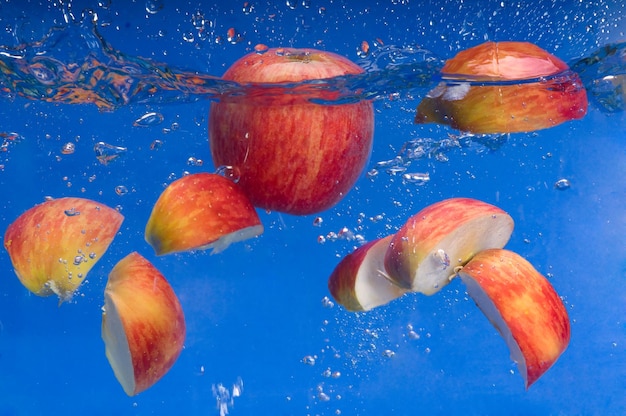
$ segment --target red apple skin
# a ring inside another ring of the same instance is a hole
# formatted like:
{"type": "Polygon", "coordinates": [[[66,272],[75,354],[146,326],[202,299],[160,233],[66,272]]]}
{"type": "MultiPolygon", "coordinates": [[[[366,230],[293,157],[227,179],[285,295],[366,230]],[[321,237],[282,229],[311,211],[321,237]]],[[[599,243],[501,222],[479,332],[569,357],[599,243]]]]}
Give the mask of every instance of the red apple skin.
{"type": "Polygon", "coordinates": [[[233,181],[218,174],[199,173],[187,175],[171,183],[160,196],[154,206],[145,231],[145,239],[154,249],[157,255],[200,249],[227,235],[249,227],[258,227],[259,234],[262,230],[262,225],[256,210],[241,189],[233,181]]]}
{"type": "MultiPolygon", "coordinates": [[[[256,207],[297,215],[304,215],[324,211],[339,202],[353,186],[361,173],[371,153],[374,125],[373,104],[369,101],[337,105],[321,105],[312,103],[298,94],[277,93],[273,95],[226,97],[219,102],[212,102],[209,117],[209,133],[211,152],[215,166],[233,166],[239,175],[239,184],[256,207]]],[[[362,69],[347,59],[333,53],[309,49],[278,48],[268,50],[265,54],[252,53],[235,62],[224,74],[223,79],[245,84],[263,83],[266,87],[274,83],[294,82],[363,73],[362,69]]],[[[333,93],[321,92],[319,98],[330,99],[333,93]]]]}
{"type": "Polygon", "coordinates": [[[103,204],[87,199],[70,197],[49,200],[33,207],[22,214],[7,228],[4,238],[4,246],[8,252],[18,278],[27,289],[40,296],[48,296],[54,293],[58,295],[61,302],[68,300],[85,278],[87,274],[100,258],[104,255],[119,229],[124,218],[118,211],[103,204]]]}
{"type": "MultiPolygon", "coordinates": [[[[463,268],[459,274],[462,280],[467,283],[470,278],[482,289],[498,311],[518,346],[525,360],[526,374],[522,374],[527,389],[549,369],[566,349],[570,339],[570,322],[565,306],[549,281],[526,260],[518,254],[504,249],[489,249],[476,254],[463,268]]],[[[501,328],[495,327],[502,333],[501,328]]]]}
{"type": "MultiPolygon", "coordinates": [[[[167,373],[175,363],[182,350],[186,334],[186,328],[183,310],[174,291],[163,275],[146,259],[135,251],[118,262],[111,272],[104,293],[114,302],[123,325],[131,353],[135,379],[135,388],[133,392],[126,392],[130,395],[135,395],[151,387],[167,373]]],[[[103,315],[103,329],[106,318],[106,311],[103,315]]]]}
{"type": "MultiPolygon", "coordinates": [[[[454,87],[442,82],[419,103],[414,123],[433,123],[447,124],[456,129],[477,134],[503,133],[533,131],[555,126],[569,120],[579,119],[585,116],[588,104],[586,91],[582,82],[577,74],[571,73],[562,79],[550,81],[504,85],[472,85],[460,83],[454,87]]],[[[467,75],[473,79],[496,81],[526,80],[558,74],[569,69],[565,62],[535,45],[525,42],[488,42],[460,52],[453,58],[447,61],[441,71],[443,75],[460,79],[467,75]]]]}

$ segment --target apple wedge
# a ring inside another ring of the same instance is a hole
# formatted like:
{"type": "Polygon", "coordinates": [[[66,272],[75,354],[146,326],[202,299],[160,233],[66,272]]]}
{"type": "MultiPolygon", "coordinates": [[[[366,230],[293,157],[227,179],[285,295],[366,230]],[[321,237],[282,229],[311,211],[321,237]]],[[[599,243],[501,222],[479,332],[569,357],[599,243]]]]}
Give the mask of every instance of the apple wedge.
{"type": "Polygon", "coordinates": [[[105,253],[119,229],[124,218],[118,211],[100,203],[87,199],[70,197],[49,200],[31,208],[18,217],[6,230],[4,238],[4,246],[8,252],[15,271],[21,283],[30,291],[40,296],[58,295],[61,303],[68,300],[84,280],[90,270],[105,253]]]}
{"type": "Polygon", "coordinates": [[[146,226],[145,239],[154,249],[157,255],[193,250],[213,249],[212,253],[217,253],[225,249],[232,243],[258,236],[264,231],[256,210],[237,184],[221,175],[209,173],[199,173],[185,176],[171,183],[160,196],[154,206],[146,226]]]}
{"type": "Polygon", "coordinates": [[[428,295],[436,293],[455,276],[455,269],[463,265],[477,253],[488,248],[502,248],[508,242],[514,226],[513,220],[506,212],[495,206],[478,200],[467,198],[451,198],[432,204],[410,218],[394,236],[385,255],[384,264],[389,275],[400,287],[428,295]]]}
{"type": "Polygon", "coordinates": [[[105,353],[117,379],[128,396],[133,396],[149,388],[164,376],[174,364],[182,350],[186,332],[185,321],[182,308],[176,295],[164,276],[146,259],[134,251],[118,262],[110,273],[104,294],[105,300],[102,318],[102,335],[105,345],[105,353]]]}
{"type": "Polygon", "coordinates": [[[539,47],[527,42],[487,42],[460,52],[446,63],[441,71],[443,80],[418,104],[415,122],[419,124],[432,122],[449,125],[459,130],[479,134],[526,132],[552,127],[570,120],[582,118],[586,114],[588,105],[586,91],[580,77],[569,69],[568,65],[560,59],[539,47]]]}
{"type": "Polygon", "coordinates": [[[510,350],[512,360],[516,362],[519,370],[524,379],[526,388],[530,387],[535,381],[551,367],[567,347],[570,337],[570,324],[566,308],[549,281],[526,260],[516,253],[502,249],[489,249],[476,254],[458,273],[467,287],[467,292],[502,336],[510,350]]]}
{"type": "Polygon", "coordinates": [[[329,278],[328,285],[331,294],[336,301],[350,311],[366,311],[385,304],[403,295],[407,290],[400,287],[387,275],[384,266],[384,257],[393,236],[389,236],[384,238],[373,240],[359,247],[353,252],[344,257],[334,270],[329,278]]]}

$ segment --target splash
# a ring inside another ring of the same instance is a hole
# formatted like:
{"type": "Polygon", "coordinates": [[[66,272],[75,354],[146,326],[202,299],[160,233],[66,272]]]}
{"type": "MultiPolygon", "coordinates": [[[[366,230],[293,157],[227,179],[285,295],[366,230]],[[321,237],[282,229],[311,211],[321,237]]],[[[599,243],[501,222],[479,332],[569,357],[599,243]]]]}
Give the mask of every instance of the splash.
{"type": "Polygon", "coordinates": [[[184,101],[196,97],[217,95],[226,83],[214,77],[174,71],[165,65],[138,57],[127,56],[114,49],[97,32],[95,19],[84,19],[80,22],[69,22],[67,26],[54,28],[39,42],[12,47],[0,47],[0,95],[10,98],[17,96],[29,99],[71,104],[94,104],[103,110],[111,110],[123,105],[146,102],[184,101]]]}
{"type": "Polygon", "coordinates": [[[432,77],[442,65],[442,61],[426,50],[411,48],[400,49],[389,47],[372,54],[367,61],[362,62],[367,72],[360,75],[294,83],[241,85],[207,74],[186,71],[144,58],[126,55],[117,50],[98,33],[96,13],[88,13],[79,20],[66,17],[67,25],[52,28],[40,41],[14,47],[0,46],[0,96],[11,99],[16,97],[64,104],[93,104],[102,110],[113,110],[122,106],[138,103],[156,104],[176,102],[191,102],[203,99],[222,99],[226,97],[245,95],[268,97],[286,93],[301,96],[320,103],[339,103],[378,98],[399,90],[429,86],[432,77]]]}
{"type": "Polygon", "coordinates": [[[609,113],[620,112],[626,110],[626,42],[610,44],[600,48],[588,56],[570,63],[570,67],[579,74],[590,96],[598,107],[602,110],[609,113]]]}
{"type": "MultiPolygon", "coordinates": [[[[77,20],[67,7],[64,11],[65,25],[53,28],[40,41],[12,46],[0,46],[0,97],[8,99],[20,98],[66,104],[93,104],[103,111],[111,111],[123,106],[138,104],[187,103],[202,100],[217,100],[244,95],[263,99],[284,94],[298,95],[309,101],[321,104],[339,104],[364,100],[386,99],[391,96],[422,96],[434,83],[442,80],[440,71],[445,61],[427,50],[417,46],[398,47],[393,45],[380,45],[357,63],[364,69],[364,73],[319,80],[310,80],[296,83],[240,85],[209,74],[187,71],[145,58],[127,55],[117,50],[104,39],[97,30],[97,13],[88,10],[77,20]]],[[[605,46],[587,57],[570,64],[573,70],[579,73],[585,85],[602,111],[612,112],[624,110],[626,91],[626,42],[605,46]]],[[[462,81],[484,83],[490,81],[466,79],[462,81]]]]}

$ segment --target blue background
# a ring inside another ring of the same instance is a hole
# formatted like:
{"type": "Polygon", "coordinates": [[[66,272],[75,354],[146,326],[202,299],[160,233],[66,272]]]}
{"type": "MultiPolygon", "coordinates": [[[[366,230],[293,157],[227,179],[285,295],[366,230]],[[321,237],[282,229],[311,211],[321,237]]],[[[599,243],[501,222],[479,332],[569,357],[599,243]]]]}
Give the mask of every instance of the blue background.
{"type": "MultiPolygon", "coordinates": [[[[190,414],[219,415],[214,387],[243,383],[243,392],[225,407],[233,415],[531,414],[535,415],[626,414],[626,209],[626,133],[624,113],[606,114],[593,105],[584,119],[533,134],[512,134],[502,147],[492,152],[480,147],[450,149],[445,162],[433,157],[413,162],[409,171],[430,173],[431,181],[421,186],[403,183],[400,177],[381,172],[374,179],[363,176],[342,203],[319,215],[324,221],[315,227],[314,216],[297,217],[260,211],[266,231],[259,238],[232,246],[218,255],[200,252],[156,257],[142,236],[153,203],[166,185],[186,172],[213,171],[207,139],[208,100],[176,105],[132,105],[107,113],[90,106],[71,106],[17,99],[0,102],[0,131],[18,133],[25,138],[0,155],[0,230],[46,196],[82,196],[120,207],[126,222],[104,258],[98,262],[73,301],[57,308],[57,299],[29,295],[16,278],[6,251],[0,249],[0,415],[54,414],[133,415],[190,414]],[[470,299],[460,281],[454,281],[434,297],[411,295],[368,313],[355,314],[325,303],[327,278],[341,257],[352,251],[358,242],[346,239],[318,243],[318,237],[346,228],[368,240],[392,233],[410,216],[429,204],[451,196],[468,196],[494,203],[512,214],[516,227],[508,247],[527,257],[550,280],[565,301],[573,326],[570,346],[554,366],[527,392],[503,340],[470,299]],[[100,335],[102,295],[109,270],[125,255],[136,249],[165,274],[181,299],[187,322],[186,346],[173,369],[151,389],[133,398],[126,397],[109,367],[100,335]],[[106,166],[97,161],[92,146],[100,141],[129,148],[124,156],[106,166]],[[163,114],[163,124],[136,128],[132,122],[151,110],[163,114]],[[569,179],[571,188],[559,191],[553,184],[560,179],[569,179]],[[67,141],[77,145],[73,155],[60,154],[67,141]],[[189,156],[205,161],[203,166],[189,166],[189,156]],[[159,150],[149,149],[154,139],[164,142],[159,150]],[[130,190],[123,196],[114,191],[119,184],[130,190]],[[302,361],[307,355],[316,358],[313,366],[302,361]]],[[[600,46],[623,39],[626,26],[622,1],[579,2],[445,1],[252,1],[253,10],[245,10],[244,2],[150,1],[163,7],[155,14],[146,13],[146,2],[74,1],[74,14],[88,7],[98,12],[100,34],[120,52],[219,76],[229,65],[256,45],[311,47],[333,51],[355,60],[362,40],[401,47],[420,45],[444,58],[487,40],[523,40],[532,42],[568,61],[587,55],[600,46]],[[200,10],[207,20],[204,36],[193,26],[193,14],[200,10]],[[232,26],[242,38],[233,45],[224,39],[232,26]]],[[[394,157],[405,142],[420,137],[440,141],[457,132],[445,127],[412,124],[415,108],[425,90],[417,89],[376,100],[375,146],[367,170],[394,157]]],[[[0,43],[7,45],[38,40],[52,27],[63,23],[63,14],[52,2],[0,2],[0,43]]]]}

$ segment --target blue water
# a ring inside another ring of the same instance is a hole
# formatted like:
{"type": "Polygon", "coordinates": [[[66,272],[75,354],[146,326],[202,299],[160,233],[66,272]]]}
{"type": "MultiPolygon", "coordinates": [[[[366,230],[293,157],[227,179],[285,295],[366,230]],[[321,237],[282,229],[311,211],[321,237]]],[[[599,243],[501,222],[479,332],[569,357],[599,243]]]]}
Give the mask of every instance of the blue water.
{"type": "MultiPolygon", "coordinates": [[[[624,243],[626,187],[625,117],[619,91],[606,89],[606,74],[623,75],[623,57],[601,49],[623,40],[626,26],[622,1],[554,2],[443,1],[427,3],[405,0],[370,2],[292,0],[277,2],[151,2],[75,1],[63,10],[52,2],[0,2],[1,50],[30,52],[55,26],[72,41],[63,48],[45,50],[58,59],[81,62],[86,48],[144,69],[154,64],[165,70],[206,77],[209,88],[202,94],[166,89],[154,96],[118,101],[110,108],[53,102],[4,91],[0,111],[0,231],[44,197],[81,196],[119,208],[126,217],[120,233],[73,300],[58,307],[58,299],[33,296],[18,282],[5,249],[0,250],[0,415],[68,414],[191,415],[381,415],[435,414],[604,415],[626,413],[626,247],[624,243]],[[375,99],[376,127],[372,157],[357,185],[339,205],[318,215],[299,217],[259,211],[266,231],[257,239],[235,244],[216,256],[201,252],[155,257],[142,235],[153,204],[166,185],[186,173],[213,171],[207,138],[208,105],[224,85],[213,78],[260,42],[270,46],[313,47],[337,52],[364,65],[371,77],[328,86],[346,89],[345,99],[355,99],[350,82],[370,82],[369,96],[375,99]],[[555,365],[527,391],[503,340],[465,292],[458,278],[435,296],[410,295],[368,313],[352,314],[328,299],[327,279],[337,262],[361,243],[393,232],[422,207],[451,196],[471,196],[498,205],[513,216],[516,229],[507,247],[521,254],[550,280],[566,304],[572,324],[571,344],[555,365]],[[522,40],[535,43],[573,65],[593,93],[587,117],[539,132],[483,138],[467,137],[445,126],[412,124],[417,103],[433,83],[440,60],[487,40],[522,40]],[[165,274],[180,298],[188,324],[185,347],[172,370],[152,388],[130,399],[123,393],[106,359],[100,333],[103,291],[109,271],[123,256],[136,249],[165,274]],[[100,142],[126,149],[104,165],[93,148],[100,142]],[[427,151],[419,157],[407,157],[406,149],[422,144],[427,151]],[[401,173],[428,174],[429,181],[407,181],[401,173]],[[145,113],[160,113],[152,123],[136,123],[145,113]],[[95,29],[74,23],[95,16],[95,29]],[[370,56],[358,52],[363,39],[370,43],[370,56]],[[61,153],[67,142],[75,145],[73,154],[61,153]],[[226,31],[236,29],[231,43],[226,31]]],[[[157,85],[169,85],[156,76],[157,85]]]]}

